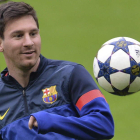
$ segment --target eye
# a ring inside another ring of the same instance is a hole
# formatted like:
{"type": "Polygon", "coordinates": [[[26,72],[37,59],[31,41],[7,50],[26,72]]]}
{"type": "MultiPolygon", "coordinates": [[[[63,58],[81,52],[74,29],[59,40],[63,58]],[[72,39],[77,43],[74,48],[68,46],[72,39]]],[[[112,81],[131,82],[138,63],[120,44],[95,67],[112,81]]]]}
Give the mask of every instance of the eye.
{"type": "Polygon", "coordinates": [[[14,37],[18,39],[19,39],[24,35],[22,34],[15,34],[14,37]]]}
{"type": "Polygon", "coordinates": [[[39,33],[36,31],[33,32],[32,33],[31,31],[30,36],[34,37],[39,33]]]}

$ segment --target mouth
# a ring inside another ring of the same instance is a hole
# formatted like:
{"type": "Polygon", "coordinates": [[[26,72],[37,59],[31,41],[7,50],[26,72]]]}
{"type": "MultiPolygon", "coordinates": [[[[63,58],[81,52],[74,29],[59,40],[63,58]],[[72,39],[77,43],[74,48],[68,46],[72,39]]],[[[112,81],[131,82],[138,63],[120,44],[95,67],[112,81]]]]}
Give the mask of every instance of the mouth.
{"type": "Polygon", "coordinates": [[[32,57],[34,55],[35,51],[29,51],[21,53],[27,57],[32,57]]]}
{"type": "Polygon", "coordinates": [[[36,51],[28,51],[26,52],[21,53],[23,54],[31,54],[35,52],[36,51]]]}
{"type": "Polygon", "coordinates": [[[34,51],[26,51],[28,52],[23,52],[23,54],[30,54],[36,52],[34,51]]]}

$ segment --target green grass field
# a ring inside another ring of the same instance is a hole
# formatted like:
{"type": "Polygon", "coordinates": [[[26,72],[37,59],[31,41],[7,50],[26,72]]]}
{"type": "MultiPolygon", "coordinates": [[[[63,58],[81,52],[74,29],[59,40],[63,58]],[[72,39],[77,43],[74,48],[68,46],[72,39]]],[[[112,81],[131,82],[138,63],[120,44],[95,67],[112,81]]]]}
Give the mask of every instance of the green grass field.
{"type": "MultiPolygon", "coordinates": [[[[32,5],[36,9],[39,19],[40,27],[40,31],[42,39],[42,54],[48,58],[53,59],[67,60],[83,64],[93,77],[93,65],[92,67],[93,60],[98,50],[104,42],[112,38],[121,36],[125,36],[133,38],[140,41],[140,7],[139,9],[140,1],[138,0],[129,1],[127,0],[118,0],[114,1],[108,0],[21,0],[32,5]]],[[[115,125],[115,137],[111,140],[139,140],[140,136],[140,108],[139,110],[140,103],[140,92],[134,94],[129,96],[121,97],[108,93],[100,87],[101,91],[105,96],[110,106],[111,111],[114,117],[115,125]]],[[[0,54],[0,58],[1,62],[0,68],[1,72],[5,67],[5,62],[2,54],[0,54]]],[[[16,0],[14,1],[20,1],[16,0]]]]}

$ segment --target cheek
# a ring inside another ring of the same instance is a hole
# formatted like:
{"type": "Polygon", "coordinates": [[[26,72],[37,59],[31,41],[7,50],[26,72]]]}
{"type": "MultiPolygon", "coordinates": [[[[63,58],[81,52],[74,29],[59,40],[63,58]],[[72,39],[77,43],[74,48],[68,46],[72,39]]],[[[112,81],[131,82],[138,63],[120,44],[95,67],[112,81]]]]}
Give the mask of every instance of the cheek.
{"type": "Polygon", "coordinates": [[[6,53],[11,52],[12,51],[10,46],[11,45],[5,42],[3,45],[3,52],[6,53]]]}
{"type": "Polygon", "coordinates": [[[8,42],[9,43],[5,42],[3,45],[3,52],[8,55],[13,55],[19,52],[19,48],[18,48],[17,44],[16,44],[11,41],[10,43],[8,42]]]}
{"type": "Polygon", "coordinates": [[[16,52],[16,48],[14,48],[11,46],[5,46],[4,48],[4,52],[6,53],[10,52],[8,53],[12,54],[16,52]]]}
{"type": "Polygon", "coordinates": [[[41,48],[41,39],[39,38],[35,41],[36,47],[37,45],[37,50],[40,50],[41,48]]]}

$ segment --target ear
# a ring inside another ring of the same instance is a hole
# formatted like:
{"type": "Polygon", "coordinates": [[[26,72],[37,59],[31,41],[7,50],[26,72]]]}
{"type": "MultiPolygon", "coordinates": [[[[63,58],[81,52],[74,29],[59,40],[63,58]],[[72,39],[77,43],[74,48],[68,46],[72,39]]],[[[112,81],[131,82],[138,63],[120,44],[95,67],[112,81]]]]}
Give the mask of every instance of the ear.
{"type": "Polygon", "coordinates": [[[0,52],[3,52],[4,51],[3,46],[3,40],[4,39],[0,38],[0,52]]]}

